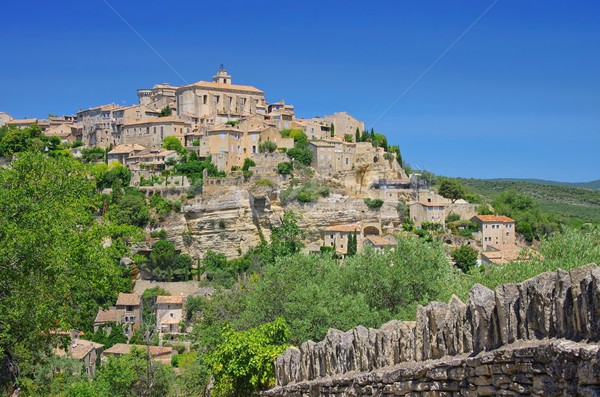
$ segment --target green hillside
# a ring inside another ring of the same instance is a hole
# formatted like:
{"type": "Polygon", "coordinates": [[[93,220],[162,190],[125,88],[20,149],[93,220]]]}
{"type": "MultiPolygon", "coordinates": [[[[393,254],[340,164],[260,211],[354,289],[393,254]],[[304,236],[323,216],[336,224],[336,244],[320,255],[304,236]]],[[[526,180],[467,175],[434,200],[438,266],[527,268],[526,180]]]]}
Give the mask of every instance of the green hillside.
{"type": "Polygon", "coordinates": [[[533,184],[550,185],[554,185],[570,187],[576,187],[583,188],[587,189],[600,190],[600,179],[588,182],[578,182],[574,183],[568,182],[563,182],[546,180],[536,179],[529,179],[507,178],[499,178],[497,179],[492,179],[487,181],[502,182],[508,181],[513,182],[524,182],[533,184]]]}
{"type": "MultiPolygon", "coordinates": [[[[553,184],[545,184],[537,182],[530,182],[523,180],[493,180],[471,179],[459,179],[469,191],[492,199],[501,192],[513,189],[537,200],[545,211],[556,214],[563,221],[570,224],[578,224],[590,222],[600,223],[600,190],[593,190],[569,186],[553,184]]],[[[588,185],[597,184],[598,181],[588,183],[588,185]]]]}

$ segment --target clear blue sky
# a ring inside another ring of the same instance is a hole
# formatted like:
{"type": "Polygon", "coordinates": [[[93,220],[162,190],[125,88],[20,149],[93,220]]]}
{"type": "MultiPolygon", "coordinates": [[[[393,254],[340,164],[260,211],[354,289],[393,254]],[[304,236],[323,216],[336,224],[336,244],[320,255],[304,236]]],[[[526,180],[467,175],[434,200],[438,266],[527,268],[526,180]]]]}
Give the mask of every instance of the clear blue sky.
{"type": "MultiPolygon", "coordinates": [[[[221,62],[232,75],[234,83],[253,85],[265,91],[268,101],[283,99],[296,106],[297,115],[304,118],[345,110],[372,127],[376,119],[492,4],[493,0],[427,1],[202,1],[108,0],[111,5],[173,66],[174,72],[127,27],[102,0],[70,1],[13,1],[3,4],[0,34],[0,109],[16,117],[45,117],[48,113],[73,114],[79,109],[106,103],[136,103],[136,89],[164,82],[178,85],[192,82],[210,79],[221,62]]],[[[505,177],[539,178],[568,181],[600,179],[600,1],[540,1],[500,0],[373,128],[387,135],[391,143],[399,144],[407,162],[443,175],[486,178],[505,177]]]]}

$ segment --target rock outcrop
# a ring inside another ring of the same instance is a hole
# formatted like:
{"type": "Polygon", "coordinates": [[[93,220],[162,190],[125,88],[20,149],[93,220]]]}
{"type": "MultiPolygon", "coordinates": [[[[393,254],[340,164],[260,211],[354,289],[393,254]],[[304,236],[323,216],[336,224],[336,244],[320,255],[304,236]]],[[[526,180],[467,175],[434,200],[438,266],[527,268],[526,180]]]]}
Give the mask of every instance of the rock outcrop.
{"type": "MultiPolygon", "coordinates": [[[[501,347],[507,347],[507,362],[516,365],[537,363],[547,365],[537,374],[546,373],[550,376],[558,371],[578,373],[588,371],[596,375],[595,383],[585,382],[577,375],[577,384],[600,392],[600,365],[599,346],[592,343],[600,340],[600,269],[594,263],[574,270],[544,273],[518,284],[504,284],[493,291],[481,285],[474,285],[466,304],[454,297],[447,303],[434,302],[418,309],[416,322],[391,321],[378,329],[368,329],[360,326],[346,332],[330,330],[322,342],[305,342],[299,348],[290,348],[275,361],[277,388],[265,394],[271,396],[327,396],[332,394],[318,392],[314,388],[309,394],[292,392],[306,389],[307,385],[332,385],[332,378],[342,387],[349,379],[363,386],[376,383],[386,390],[385,395],[416,395],[413,386],[401,388],[406,392],[398,392],[388,386],[397,382],[406,382],[412,379],[427,378],[428,390],[433,386],[429,381],[443,382],[451,379],[449,367],[465,375],[455,376],[462,381],[456,391],[462,388],[475,394],[455,394],[460,395],[496,395],[498,383],[509,384],[511,374],[506,372],[507,382],[492,380],[504,372],[485,373],[486,379],[472,379],[471,372],[484,371],[466,357],[478,356],[495,363],[501,347]],[[594,360],[590,370],[582,360],[584,349],[594,360]],[[527,349],[535,349],[523,357],[518,343],[529,342],[527,349]],[[577,344],[559,342],[540,344],[542,340],[585,342],[577,344]],[[433,366],[421,363],[427,360],[442,360],[433,366]],[[489,386],[489,394],[473,386],[489,386]],[[525,356],[534,358],[529,361],[521,361],[525,356]],[[458,359],[454,366],[447,364],[458,359]],[[379,375],[378,370],[388,369],[379,375]]],[[[531,376],[527,382],[555,381],[531,376]]],[[[363,394],[339,392],[338,396],[363,394]]],[[[500,395],[516,395],[517,391],[500,395]]],[[[422,394],[440,396],[453,394],[422,394]]]]}

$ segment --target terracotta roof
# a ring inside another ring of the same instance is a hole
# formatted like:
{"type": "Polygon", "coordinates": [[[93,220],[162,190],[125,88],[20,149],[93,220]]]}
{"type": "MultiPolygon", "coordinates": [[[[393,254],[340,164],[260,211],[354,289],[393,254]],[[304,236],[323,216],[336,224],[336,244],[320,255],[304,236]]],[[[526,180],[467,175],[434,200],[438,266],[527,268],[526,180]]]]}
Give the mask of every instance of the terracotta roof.
{"type": "MultiPolygon", "coordinates": [[[[146,351],[147,347],[144,345],[136,345],[121,343],[117,343],[110,348],[105,350],[103,354],[110,354],[119,355],[126,354],[130,353],[133,347],[146,351]]],[[[149,346],[151,356],[155,357],[158,356],[171,355],[173,351],[172,347],[156,346],[149,346]]]]}
{"type": "Polygon", "coordinates": [[[177,153],[177,152],[173,150],[159,149],[154,149],[152,150],[146,149],[146,151],[141,152],[128,158],[149,158],[165,156],[165,157],[170,155],[173,154],[177,153]]]}
{"type": "Polygon", "coordinates": [[[93,350],[98,348],[102,348],[104,345],[90,341],[85,340],[81,339],[76,340],[72,341],[69,347],[71,357],[75,359],[82,359],[93,350]]]}
{"type": "Polygon", "coordinates": [[[118,322],[120,321],[119,314],[115,307],[114,309],[114,307],[108,309],[102,310],[104,309],[99,309],[99,310],[96,317],[94,321],[94,323],[99,323],[118,322]]]}
{"type": "Polygon", "coordinates": [[[500,215],[476,215],[475,218],[476,218],[483,222],[492,222],[511,223],[516,222],[512,219],[506,216],[500,215]]]}
{"type": "Polygon", "coordinates": [[[391,239],[387,236],[369,236],[365,239],[369,241],[374,245],[379,246],[394,246],[398,243],[394,240],[396,239],[391,239]]]}
{"type": "Polygon", "coordinates": [[[202,81],[200,81],[195,83],[181,88],[200,87],[200,88],[213,89],[239,91],[245,91],[260,94],[264,94],[264,92],[252,86],[219,83],[202,81]]]}
{"type": "Polygon", "coordinates": [[[160,321],[161,324],[168,325],[172,325],[179,324],[180,321],[174,318],[170,318],[160,321]]]}
{"type": "Polygon", "coordinates": [[[113,103],[114,104],[109,104],[97,106],[95,107],[91,107],[88,109],[84,109],[79,111],[78,113],[87,111],[96,110],[111,110],[119,107],[119,106],[113,103]]]}
{"type": "Polygon", "coordinates": [[[141,151],[146,149],[146,148],[138,144],[122,144],[113,148],[108,154],[125,154],[129,153],[133,151],[141,151]]]}
{"type": "Polygon", "coordinates": [[[164,124],[171,123],[188,124],[189,126],[189,122],[186,121],[179,118],[175,116],[171,116],[167,117],[158,117],[142,121],[134,122],[126,124],[125,123],[125,127],[130,126],[136,125],[153,124],[164,124]]]}
{"type": "Polygon", "coordinates": [[[357,230],[358,226],[359,225],[353,224],[351,225],[340,225],[330,226],[325,228],[324,231],[329,232],[353,232],[357,230]]]}
{"type": "Polygon", "coordinates": [[[180,295],[174,295],[172,296],[157,296],[156,300],[156,304],[183,304],[183,297],[180,295]]]}
{"type": "Polygon", "coordinates": [[[37,118],[31,118],[27,119],[12,119],[7,122],[7,124],[26,124],[28,125],[33,124],[37,124],[38,120],[37,118]]]}
{"type": "Polygon", "coordinates": [[[118,299],[117,300],[116,305],[129,306],[136,306],[141,304],[141,300],[140,295],[133,293],[119,293],[118,299]]]}

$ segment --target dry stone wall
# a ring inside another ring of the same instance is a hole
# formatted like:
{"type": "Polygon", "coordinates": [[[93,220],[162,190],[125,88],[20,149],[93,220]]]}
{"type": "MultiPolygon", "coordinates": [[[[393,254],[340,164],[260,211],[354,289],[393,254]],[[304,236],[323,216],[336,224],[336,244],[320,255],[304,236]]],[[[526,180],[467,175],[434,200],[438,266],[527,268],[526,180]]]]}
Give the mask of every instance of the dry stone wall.
{"type": "Polygon", "coordinates": [[[277,387],[265,394],[271,396],[309,396],[402,395],[416,396],[485,395],[600,395],[600,357],[598,341],[600,337],[600,268],[591,264],[574,270],[544,273],[518,284],[505,284],[493,291],[481,285],[474,285],[466,304],[454,296],[449,303],[434,302],[419,308],[415,322],[392,321],[377,329],[358,327],[346,332],[330,330],[324,340],[317,343],[309,341],[296,348],[290,348],[275,361],[277,387]],[[502,362],[511,367],[503,372],[502,362]]]}

